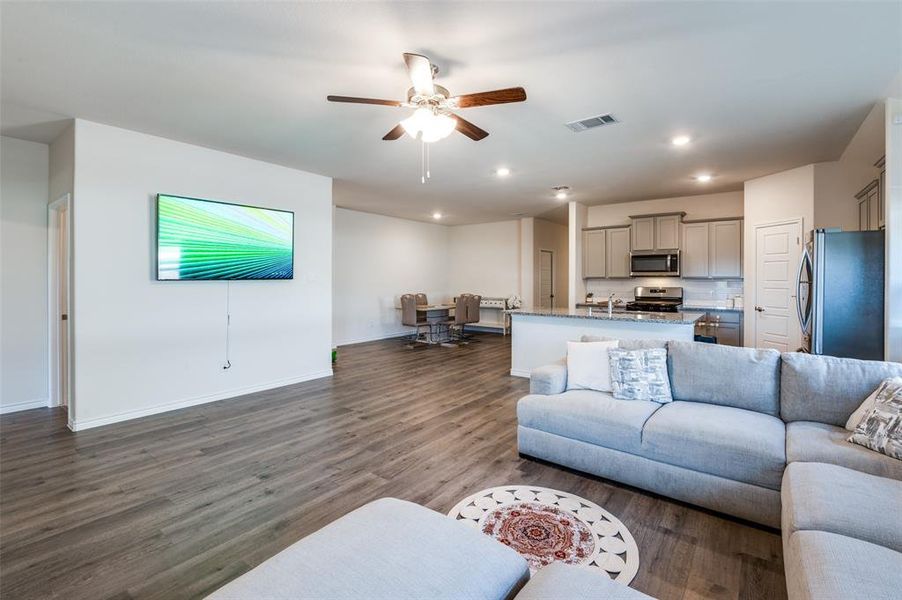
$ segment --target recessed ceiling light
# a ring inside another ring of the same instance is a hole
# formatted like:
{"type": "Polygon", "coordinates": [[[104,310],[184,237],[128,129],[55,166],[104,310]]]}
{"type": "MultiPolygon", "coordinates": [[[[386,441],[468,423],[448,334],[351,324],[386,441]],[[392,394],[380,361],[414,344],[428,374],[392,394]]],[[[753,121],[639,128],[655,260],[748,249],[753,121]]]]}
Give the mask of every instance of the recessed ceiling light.
{"type": "Polygon", "coordinates": [[[510,175],[510,169],[506,167],[498,167],[495,172],[497,176],[501,177],[505,177],[509,175],[510,175]]]}
{"type": "Polygon", "coordinates": [[[555,186],[551,189],[555,192],[555,198],[559,200],[565,200],[567,197],[570,190],[569,186],[560,185],[562,186],[555,186]]]}
{"type": "Polygon", "coordinates": [[[434,220],[439,220],[443,217],[442,213],[438,212],[434,212],[432,216],[434,220]]]}
{"type": "Polygon", "coordinates": [[[674,146],[684,146],[688,144],[691,140],[690,136],[683,135],[674,137],[671,141],[674,146]]]}
{"type": "Polygon", "coordinates": [[[696,176],[695,177],[696,181],[703,183],[709,182],[712,178],[712,175],[708,174],[700,174],[696,176]]]}

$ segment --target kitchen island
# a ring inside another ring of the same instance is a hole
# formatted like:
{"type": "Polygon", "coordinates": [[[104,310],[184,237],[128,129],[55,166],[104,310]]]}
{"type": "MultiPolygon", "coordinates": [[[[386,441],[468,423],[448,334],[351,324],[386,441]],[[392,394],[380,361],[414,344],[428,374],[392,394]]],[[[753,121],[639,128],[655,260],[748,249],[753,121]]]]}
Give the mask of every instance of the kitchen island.
{"type": "Polygon", "coordinates": [[[512,338],[511,365],[510,375],[528,377],[531,369],[559,360],[566,356],[567,341],[578,341],[583,335],[602,336],[618,339],[649,339],[693,341],[695,322],[705,316],[705,312],[685,311],[671,313],[631,312],[616,308],[611,315],[605,308],[549,309],[510,309],[512,338]]]}

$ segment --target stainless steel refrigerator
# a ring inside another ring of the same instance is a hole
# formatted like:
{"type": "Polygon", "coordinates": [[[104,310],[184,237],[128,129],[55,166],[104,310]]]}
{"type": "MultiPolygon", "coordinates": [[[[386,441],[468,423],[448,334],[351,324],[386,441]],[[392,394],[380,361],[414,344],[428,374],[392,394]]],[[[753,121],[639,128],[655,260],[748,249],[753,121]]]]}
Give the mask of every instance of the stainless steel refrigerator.
{"type": "Polygon", "coordinates": [[[804,349],[814,354],[863,359],[884,360],[884,268],[885,256],[883,231],[845,232],[833,229],[817,229],[804,249],[798,272],[797,310],[806,343],[804,349]]]}

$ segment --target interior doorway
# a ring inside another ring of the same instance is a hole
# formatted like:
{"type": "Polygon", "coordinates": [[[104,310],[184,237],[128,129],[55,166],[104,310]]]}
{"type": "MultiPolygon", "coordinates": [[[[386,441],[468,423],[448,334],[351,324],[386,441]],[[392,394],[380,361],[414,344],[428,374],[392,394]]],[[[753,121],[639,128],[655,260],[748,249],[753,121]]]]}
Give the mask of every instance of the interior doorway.
{"type": "Polygon", "coordinates": [[[756,239],[754,305],[754,332],[755,348],[773,348],[783,352],[796,351],[802,344],[801,328],[795,316],[797,282],[796,273],[800,261],[803,238],[801,219],[755,226],[756,239]]]}
{"type": "Polygon", "coordinates": [[[73,361],[72,350],[72,311],[71,292],[72,288],[71,271],[71,196],[66,194],[50,204],[48,212],[48,290],[49,374],[49,407],[61,406],[66,408],[69,412],[71,422],[73,396],[71,366],[73,361]]]}
{"type": "Polygon", "coordinates": [[[540,258],[539,263],[539,303],[540,307],[549,309],[554,307],[554,253],[550,250],[540,250],[539,254],[540,258]]]}

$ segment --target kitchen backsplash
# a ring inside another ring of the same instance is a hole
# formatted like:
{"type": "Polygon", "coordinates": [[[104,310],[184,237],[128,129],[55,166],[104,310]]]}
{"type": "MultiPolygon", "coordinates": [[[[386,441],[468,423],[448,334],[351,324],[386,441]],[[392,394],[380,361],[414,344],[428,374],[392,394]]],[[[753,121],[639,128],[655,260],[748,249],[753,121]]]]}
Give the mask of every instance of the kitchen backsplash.
{"type": "MultiPolygon", "coordinates": [[[[587,292],[594,293],[596,300],[606,299],[611,292],[615,293],[617,298],[629,301],[633,299],[633,291],[635,286],[656,287],[682,287],[684,292],[684,303],[688,305],[692,304],[719,307],[727,306],[727,299],[743,295],[743,280],[703,280],[672,278],[632,278],[630,279],[591,279],[586,281],[587,292]]],[[[578,298],[577,302],[582,302],[585,298],[578,298]]]]}

